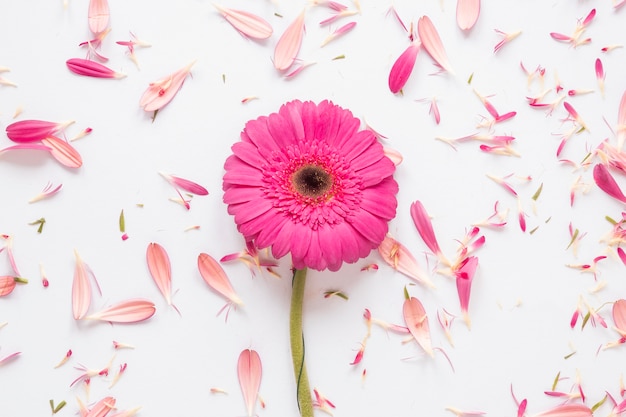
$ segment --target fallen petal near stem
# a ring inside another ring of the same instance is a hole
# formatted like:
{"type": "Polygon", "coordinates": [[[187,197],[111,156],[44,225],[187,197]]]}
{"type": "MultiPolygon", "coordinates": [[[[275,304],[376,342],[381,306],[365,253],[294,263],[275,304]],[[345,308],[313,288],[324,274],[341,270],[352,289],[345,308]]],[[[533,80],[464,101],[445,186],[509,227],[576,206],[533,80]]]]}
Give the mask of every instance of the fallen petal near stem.
{"type": "Polygon", "coordinates": [[[262,373],[262,366],[260,358],[256,351],[250,349],[246,349],[241,352],[238,360],[237,369],[239,381],[247,411],[247,416],[252,417],[254,414],[255,405],[257,401],[258,393],[260,385],[262,373]]]}
{"type": "Polygon", "coordinates": [[[242,301],[235,292],[225,272],[216,260],[206,253],[201,253],[198,257],[198,268],[203,279],[209,286],[233,303],[239,305],[243,305],[242,301]]]}

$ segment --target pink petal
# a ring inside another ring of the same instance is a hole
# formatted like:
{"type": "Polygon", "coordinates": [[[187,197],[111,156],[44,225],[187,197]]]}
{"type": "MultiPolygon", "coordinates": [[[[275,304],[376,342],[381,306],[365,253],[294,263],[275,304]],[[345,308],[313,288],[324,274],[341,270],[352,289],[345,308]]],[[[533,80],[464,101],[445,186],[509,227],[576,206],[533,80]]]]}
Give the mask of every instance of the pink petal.
{"type": "Polygon", "coordinates": [[[120,323],[133,323],[142,321],[148,319],[153,316],[156,310],[154,303],[148,300],[142,299],[130,299],[113,305],[98,312],[86,317],[88,319],[120,323]]]}
{"type": "Polygon", "coordinates": [[[478,258],[472,256],[464,260],[459,269],[455,272],[457,289],[462,313],[468,326],[470,322],[468,312],[471,289],[473,279],[478,263],[478,258]]]}
{"type": "Polygon", "coordinates": [[[110,14],[109,9],[108,0],[90,0],[89,4],[88,15],[88,19],[89,27],[93,34],[97,36],[108,28],[110,14]]]}
{"type": "Polygon", "coordinates": [[[0,155],[8,151],[15,150],[42,150],[49,151],[52,149],[44,145],[39,144],[25,143],[26,144],[22,144],[11,146],[6,148],[0,149],[0,155]]]}
{"type": "Polygon", "coordinates": [[[171,296],[171,267],[169,258],[167,253],[163,247],[156,243],[150,243],[147,248],[146,255],[147,262],[150,273],[158,288],[165,298],[169,306],[172,305],[171,296]]]}
{"type": "Polygon", "coordinates": [[[421,43],[414,41],[409,46],[398,58],[393,65],[388,78],[388,83],[390,91],[395,94],[399,92],[405,85],[414,67],[421,43]]]}
{"type": "Polygon", "coordinates": [[[274,53],[274,65],[277,70],[282,71],[287,70],[293,63],[300,49],[304,32],[304,23],[305,9],[298,16],[288,27],[280,38],[276,45],[274,53]]]}
{"type": "Polygon", "coordinates": [[[192,181],[172,175],[167,174],[163,173],[158,173],[162,176],[171,184],[175,187],[183,189],[183,190],[196,195],[208,195],[209,193],[207,189],[200,185],[192,181]]]}
{"type": "Polygon", "coordinates": [[[610,196],[622,202],[626,203],[626,197],[621,190],[619,186],[613,177],[609,172],[606,166],[602,164],[598,164],[594,167],[593,174],[594,180],[600,189],[604,191],[610,196]]]}
{"type": "Polygon", "coordinates": [[[72,287],[72,301],[73,317],[77,320],[84,318],[90,306],[91,300],[91,295],[92,291],[90,286],[87,268],[86,266],[76,251],[75,252],[75,268],[72,287]]]}
{"type": "Polygon", "coordinates": [[[439,257],[441,256],[441,250],[436,239],[432,226],[432,224],[429,216],[421,202],[418,200],[411,204],[410,211],[413,221],[420,235],[425,243],[432,252],[439,257]]]}
{"type": "Polygon", "coordinates": [[[244,11],[225,8],[214,4],[214,5],[222,15],[234,28],[247,37],[257,39],[267,39],[272,35],[273,30],[270,24],[260,17],[248,12],[244,11]]]}
{"type": "Polygon", "coordinates": [[[383,259],[394,269],[419,283],[427,286],[433,288],[434,286],[426,273],[421,269],[416,260],[406,247],[394,239],[390,236],[386,236],[379,246],[378,250],[383,259]]]}
{"type": "Polygon", "coordinates": [[[81,417],[105,417],[109,412],[115,408],[115,404],[116,402],[115,398],[109,396],[104,398],[99,401],[89,410],[81,417]]]}
{"type": "Polygon", "coordinates": [[[465,30],[470,30],[475,24],[479,16],[480,10],[480,0],[458,0],[457,3],[456,15],[457,23],[460,29],[465,30]]]}
{"type": "Polygon", "coordinates": [[[592,417],[593,414],[590,408],[582,404],[565,404],[556,407],[552,409],[535,415],[534,417],[592,417]]]}
{"type": "Polygon", "coordinates": [[[20,352],[15,352],[13,353],[8,355],[2,358],[0,358],[0,365],[3,365],[16,358],[22,353],[20,352]]]}
{"type": "Polygon", "coordinates": [[[619,107],[618,112],[618,128],[617,132],[618,144],[620,144],[620,150],[622,145],[626,139],[626,90],[622,96],[619,107]]]}
{"type": "Polygon", "coordinates": [[[60,123],[37,120],[22,120],[11,124],[6,127],[6,134],[13,142],[31,142],[38,141],[54,134],[62,130],[73,123],[74,121],[60,123]]]}
{"type": "Polygon", "coordinates": [[[140,100],[140,105],[146,112],[150,112],[158,110],[162,108],[172,100],[177,93],[182,87],[186,78],[190,73],[191,68],[195,63],[195,61],[188,65],[165,77],[150,84],[147,90],[145,91],[140,100]]]}
{"type": "Polygon", "coordinates": [[[238,360],[237,368],[238,376],[242,392],[247,409],[248,417],[252,417],[254,414],[254,410],[260,385],[262,373],[262,366],[260,358],[257,352],[249,349],[245,349],[241,353],[238,360]]]}
{"type": "Polygon", "coordinates": [[[422,16],[418,21],[418,34],[423,45],[426,50],[439,66],[450,73],[454,73],[451,67],[446,53],[438,33],[432,22],[428,16],[422,16]]]}
{"type": "Polygon", "coordinates": [[[198,257],[198,268],[202,277],[207,284],[216,291],[225,297],[231,302],[238,305],[243,305],[242,301],[235,292],[225,272],[216,260],[206,253],[201,253],[198,257]]]}
{"type": "Polygon", "coordinates": [[[74,73],[80,75],[98,78],[105,78],[118,79],[123,78],[127,75],[120,73],[118,73],[103,65],[94,61],[78,58],[73,58],[66,61],[66,64],[69,70],[74,73]]]}
{"type": "Polygon", "coordinates": [[[434,356],[429,329],[428,318],[421,302],[416,297],[412,297],[404,301],[403,308],[403,315],[407,326],[411,334],[424,351],[431,356],[434,356]]]}
{"type": "Polygon", "coordinates": [[[16,285],[15,277],[11,276],[1,276],[0,279],[0,297],[5,296],[11,293],[14,289],[16,285]]]}
{"type": "Polygon", "coordinates": [[[70,168],[78,168],[82,166],[82,158],[76,149],[71,146],[68,142],[59,138],[52,136],[50,136],[41,140],[43,145],[49,147],[51,155],[60,163],[70,168]]]}
{"type": "Polygon", "coordinates": [[[621,334],[626,335],[626,299],[620,299],[614,302],[612,313],[615,326],[621,334]]]}
{"type": "Polygon", "coordinates": [[[554,32],[551,32],[550,35],[553,39],[560,41],[566,41],[568,42],[572,40],[573,39],[569,36],[562,34],[554,32]]]}

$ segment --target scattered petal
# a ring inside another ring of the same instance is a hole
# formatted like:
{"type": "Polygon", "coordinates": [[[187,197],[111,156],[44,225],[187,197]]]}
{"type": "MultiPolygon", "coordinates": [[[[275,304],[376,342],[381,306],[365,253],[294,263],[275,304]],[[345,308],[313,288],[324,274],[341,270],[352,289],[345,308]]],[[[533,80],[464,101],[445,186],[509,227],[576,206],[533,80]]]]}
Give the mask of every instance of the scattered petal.
{"type": "Polygon", "coordinates": [[[419,41],[413,41],[409,46],[399,57],[395,62],[389,74],[388,83],[390,91],[394,94],[400,92],[406,83],[413,69],[421,45],[419,41]]]}
{"type": "Polygon", "coordinates": [[[192,67],[195,63],[195,61],[163,78],[149,84],[148,88],[141,97],[139,105],[147,112],[157,111],[161,109],[170,102],[182,87],[187,77],[190,73],[192,67]]]}
{"type": "Polygon", "coordinates": [[[156,243],[150,243],[147,248],[146,257],[149,270],[152,277],[158,288],[166,300],[169,306],[173,306],[171,298],[171,267],[168,254],[162,246],[156,243]]]}
{"type": "Polygon", "coordinates": [[[240,354],[237,367],[239,381],[246,406],[248,417],[252,417],[254,414],[254,410],[258,395],[262,373],[262,366],[260,358],[256,351],[249,349],[245,349],[240,354]]]}
{"type": "Polygon", "coordinates": [[[256,39],[267,39],[272,35],[273,30],[270,24],[265,20],[258,16],[246,11],[230,9],[214,4],[214,5],[226,20],[238,31],[245,36],[256,39]]]}
{"type": "Polygon", "coordinates": [[[390,236],[388,235],[379,246],[378,250],[382,258],[394,269],[419,283],[431,288],[435,287],[426,273],[421,269],[416,260],[406,247],[390,236]]]}
{"type": "Polygon", "coordinates": [[[209,286],[233,303],[237,305],[243,305],[242,301],[235,292],[224,270],[214,258],[205,253],[201,253],[198,257],[198,268],[203,279],[209,286]]]}
{"type": "Polygon", "coordinates": [[[470,30],[475,24],[478,19],[480,12],[480,0],[457,0],[456,17],[457,23],[460,29],[465,30],[470,30]]]}
{"type": "Polygon", "coordinates": [[[87,268],[86,266],[76,251],[75,252],[75,268],[72,287],[72,302],[73,316],[75,320],[83,319],[86,315],[89,309],[91,302],[92,292],[89,280],[87,268]]]}
{"type": "Polygon", "coordinates": [[[404,301],[403,310],[403,315],[407,326],[411,334],[425,352],[432,357],[434,353],[431,342],[431,338],[429,329],[428,318],[421,302],[416,297],[412,297],[404,301]]]}
{"type": "Polygon", "coordinates": [[[59,162],[63,165],[70,168],[78,168],[82,166],[82,158],[78,152],[69,142],[54,136],[50,136],[41,140],[42,144],[50,149],[50,154],[59,162]]]}
{"type": "Polygon", "coordinates": [[[62,131],[70,125],[74,123],[74,121],[64,122],[58,123],[39,120],[20,120],[22,121],[14,122],[6,127],[6,134],[12,141],[20,143],[39,141],[62,131]]]}
{"type": "Polygon", "coordinates": [[[284,71],[288,69],[293,63],[297,56],[301,46],[304,32],[304,24],[305,10],[303,10],[293,22],[288,27],[282,35],[276,45],[274,53],[274,65],[277,70],[284,71]]]}
{"type": "Polygon", "coordinates": [[[452,74],[454,73],[449,62],[447,55],[437,31],[434,25],[428,16],[422,16],[418,22],[418,31],[419,37],[425,49],[441,68],[452,74]]]}
{"type": "Polygon", "coordinates": [[[73,58],[66,61],[66,65],[70,71],[76,74],[86,76],[97,78],[120,79],[126,77],[126,75],[115,71],[97,62],[86,59],[77,58],[73,58]]]}
{"type": "Polygon", "coordinates": [[[153,316],[156,310],[154,303],[148,300],[142,299],[130,299],[113,305],[91,315],[84,317],[87,319],[119,323],[133,323],[146,320],[153,316]]]}

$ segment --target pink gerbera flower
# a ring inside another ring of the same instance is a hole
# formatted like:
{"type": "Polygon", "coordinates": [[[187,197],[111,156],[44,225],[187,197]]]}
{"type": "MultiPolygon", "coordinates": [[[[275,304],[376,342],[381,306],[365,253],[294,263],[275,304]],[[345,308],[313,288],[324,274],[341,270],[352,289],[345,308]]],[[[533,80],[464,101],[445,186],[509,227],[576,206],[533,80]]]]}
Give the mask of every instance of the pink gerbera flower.
{"type": "Polygon", "coordinates": [[[367,255],[383,241],[388,229],[388,222],[396,213],[398,185],[392,176],[396,168],[370,130],[359,131],[360,121],[349,111],[326,101],[320,103],[293,101],[283,105],[278,112],[249,121],[241,134],[241,141],[232,146],[233,154],[226,161],[223,185],[225,202],[228,206],[228,212],[234,216],[238,229],[248,241],[252,241],[260,248],[271,247],[273,255],[278,259],[290,252],[295,269],[305,268],[338,270],[344,262],[352,263],[367,255]]]}

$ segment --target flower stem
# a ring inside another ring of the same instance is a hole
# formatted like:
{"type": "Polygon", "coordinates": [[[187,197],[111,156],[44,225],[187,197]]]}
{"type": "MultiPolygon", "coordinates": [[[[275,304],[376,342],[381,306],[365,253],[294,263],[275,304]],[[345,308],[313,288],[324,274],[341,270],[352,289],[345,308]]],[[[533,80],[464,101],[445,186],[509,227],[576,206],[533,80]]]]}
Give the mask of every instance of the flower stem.
{"type": "Polygon", "coordinates": [[[292,285],[292,292],[290,318],[290,338],[293,364],[297,390],[297,401],[301,417],[314,417],[311,392],[308,379],[305,363],[305,351],[304,338],[302,330],[302,316],[304,293],[307,268],[294,270],[292,285]]]}

